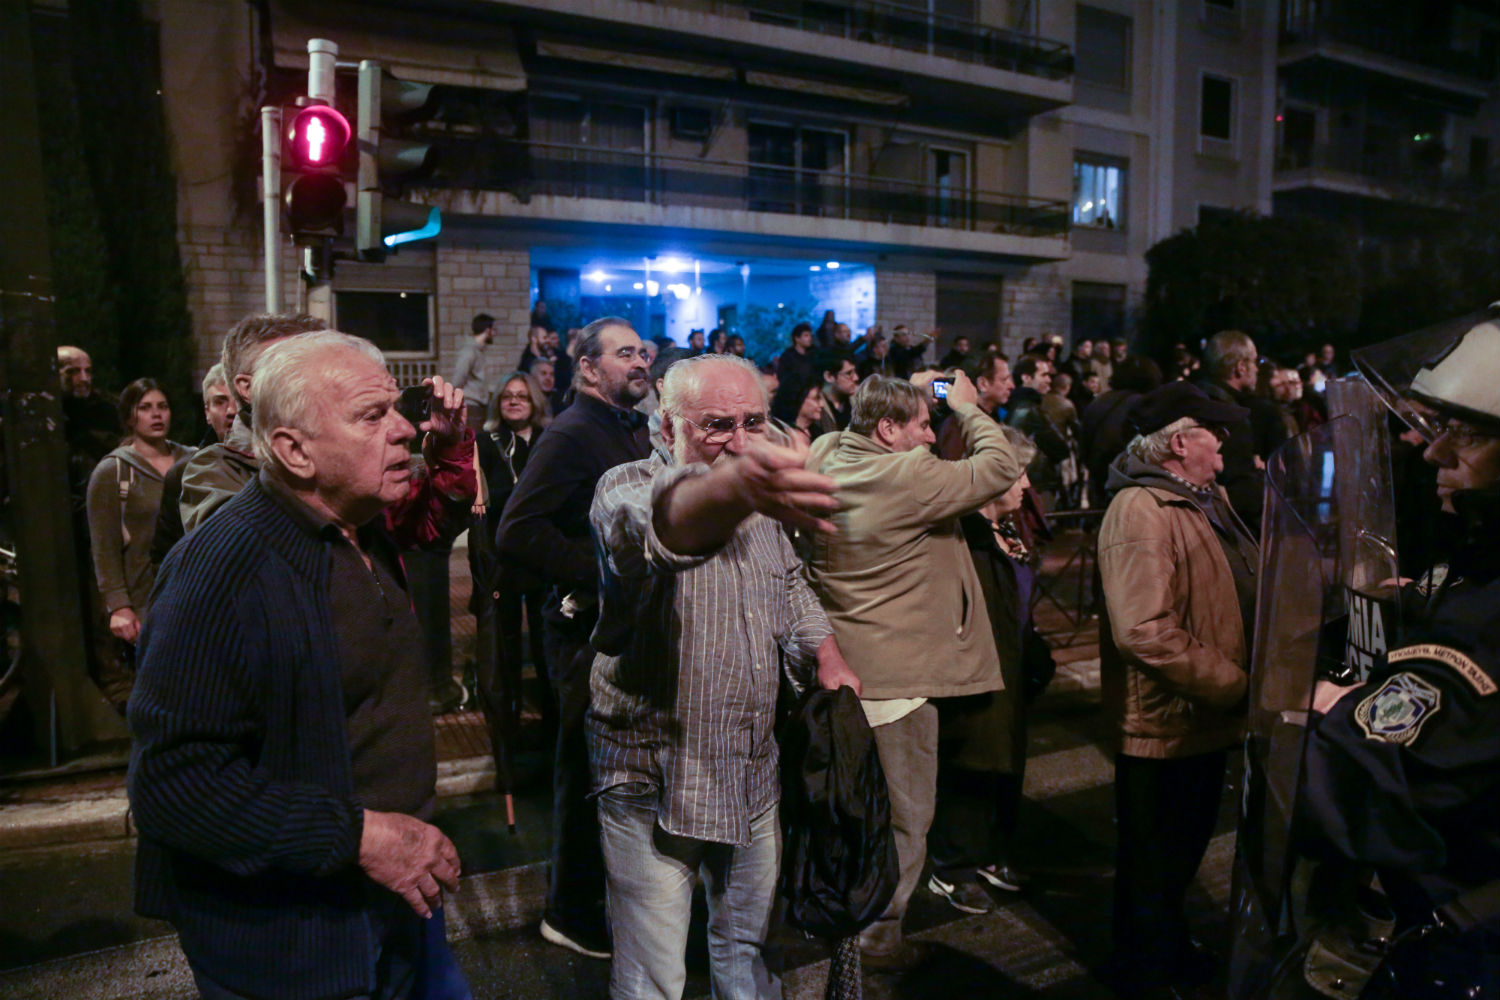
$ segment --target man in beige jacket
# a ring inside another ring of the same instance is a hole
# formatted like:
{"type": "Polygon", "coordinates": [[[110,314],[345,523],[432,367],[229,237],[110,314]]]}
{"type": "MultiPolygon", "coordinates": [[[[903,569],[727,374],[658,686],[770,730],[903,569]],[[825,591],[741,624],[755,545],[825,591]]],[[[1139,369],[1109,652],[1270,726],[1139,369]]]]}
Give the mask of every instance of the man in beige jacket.
{"type": "Polygon", "coordinates": [[[926,378],[921,387],[899,379],[873,375],[855,392],[849,431],[825,434],[813,444],[807,467],[836,481],[841,508],[832,518],[838,532],[813,538],[809,576],[848,663],[862,683],[862,695],[888,782],[901,876],[889,909],[860,936],[867,968],[903,972],[927,959],[926,948],[902,939],[901,920],[925,861],[925,838],[933,815],[937,766],[937,710],[926,699],[984,693],[1002,688],[996,649],[981,590],[958,520],[1006,491],[1026,469],[999,425],[977,406],[974,385],[959,373],[946,398],[962,431],[968,457],[952,463],[933,456],[926,378]]]}
{"type": "Polygon", "coordinates": [[[1121,734],[1116,766],[1117,846],[1114,922],[1117,992],[1126,997],[1166,996],[1173,985],[1206,980],[1216,972],[1212,958],[1190,938],[1183,910],[1185,897],[1214,829],[1223,788],[1227,749],[1241,739],[1258,564],[1258,547],[1214,479],[1224,466],[1220,450],[1228,426],[1246,418],[1248,410],[1210,397],[1188,382],[1173,382],[1142,396],[1130,414],[1137,434],[1111,468],[1108,487],[1114,494],[1100,530],[1098,556],[1106,613],[1100,632],[1103,702],[1121,734]]]}

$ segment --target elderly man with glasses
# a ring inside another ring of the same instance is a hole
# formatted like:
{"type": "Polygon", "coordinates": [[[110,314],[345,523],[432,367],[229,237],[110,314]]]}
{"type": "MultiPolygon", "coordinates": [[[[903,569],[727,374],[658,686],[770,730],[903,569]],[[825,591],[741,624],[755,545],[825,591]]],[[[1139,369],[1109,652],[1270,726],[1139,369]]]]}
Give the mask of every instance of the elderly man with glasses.
{"type": "Polygon", "coordinates": [[[1190,383],[1172,382],[1139,398],[1130,416],[1138,433],[1110,469],[1109,488],[1114,494],[1098,535],[1098,559],[1106,613],[1099,632],[1104,706],[1119,732],[1116,766],[1117,845],[1114,926],[1119,994],[1126,997],[1162,995],[1174,985],[1211,975],[1210,959],[1188,934],[1183,901],[1214,829],[1224,782],[1227,749],[1241,741],[1259,558],[1257,544],[1215,480],[1223,468],[1224,428],[1247,418],[1244,407],[1210,397],[1190,383]]]}
{"type": "Polygon", "coordinates": [[[695,879],[704,879],[709,912],[708,947],[714,996],[767,1000],[783,995],[764,959],[780,857],[778,751],[771,731],[782,663],[794,683],[860,687],[840,654],[827,619],[803,577],[800,563],[778,522],[817,531],[832,529],[813,512],[835,508],[832,481],[803,469],[806,446],[772,440],[762,379],[752,364],[733,355],[706,354],[679,361],[667,371],[660,394],[662,448],[650,458],[612,468],[600,481],[590,513],[602,580],[588,734],[607,875],[609,915],[614,943],[610,996],[677,1000],[685,985],[685,950],[695,879]]]}

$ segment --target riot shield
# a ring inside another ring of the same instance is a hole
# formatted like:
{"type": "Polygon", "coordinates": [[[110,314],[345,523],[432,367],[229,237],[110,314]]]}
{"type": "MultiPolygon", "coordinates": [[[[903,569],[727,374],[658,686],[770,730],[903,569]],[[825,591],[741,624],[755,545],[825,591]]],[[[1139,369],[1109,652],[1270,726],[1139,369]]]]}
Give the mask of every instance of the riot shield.
{"type": "Polygon", "coordinates": [[[1292,889],[1298,866],[1291,835],[1302,773],[1307,722],[1314,684],[1319,675],[1348,680],[1368,670],[1374,655],[1395,639],[1395,520],[1384,409],[1363,380],[1345,380],[1330,391],[1331,421],[1283,444],[1267,463],[1257,614],[1251,665],[1244,781],[1233,885],[1234,950],[1230,969],[1230,996],[1237,999],[1263,996],[1279,962],[1302,931],[1303,902],[1292,889]]]}

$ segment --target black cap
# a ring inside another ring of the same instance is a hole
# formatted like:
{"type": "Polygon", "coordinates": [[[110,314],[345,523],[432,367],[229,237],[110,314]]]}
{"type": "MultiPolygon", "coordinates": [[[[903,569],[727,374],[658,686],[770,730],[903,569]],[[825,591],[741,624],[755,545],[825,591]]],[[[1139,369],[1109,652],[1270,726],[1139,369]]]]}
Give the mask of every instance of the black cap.
{"type": "Polygon", "coordinates": [[[1234,424],[1248,418],[1250,410],[1236,404],[1211,398],[1195,385],[1182,381],[1172,381],[1140,397],[1132,404],[1129,420],[1139,434],[1149,434],[1181,419],[1190,418],[1204,426],[1220,426],[1234,424]]]}

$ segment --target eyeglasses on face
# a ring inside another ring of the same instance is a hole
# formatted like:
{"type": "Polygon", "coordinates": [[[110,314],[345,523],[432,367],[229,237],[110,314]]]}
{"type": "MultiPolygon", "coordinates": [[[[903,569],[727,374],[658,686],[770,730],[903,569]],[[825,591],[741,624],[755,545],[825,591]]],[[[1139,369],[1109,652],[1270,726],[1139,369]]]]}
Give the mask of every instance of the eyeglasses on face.
{"type": "Polygon", "coordinates": [[[1436,427],[1437,435],[1433,443],[1446,438],[1451,445],[1458,448],[1469,448],[1486,444],[1497,439],[1496,435],[1484,431],[1460,420],[1451,420],[1436,427]]]}
{"type": "Polygon", "coordinates": [[[530,394],[526,392],[508,392],[501,394],[499,398],[503,402],[509,401],[530,402],[530,394]]]}
{"type": "Polygon", "coordinates": [[[748,414],[741,422],[731,417],[720,417],[712,418],[700,423],[684,416],[681,418],[704,433],[706,443],[721,443],[730,440],[736,431],[743,428],[747,434],[763,434],[767,431],[768,419],[764,413],[748,414]]]}

